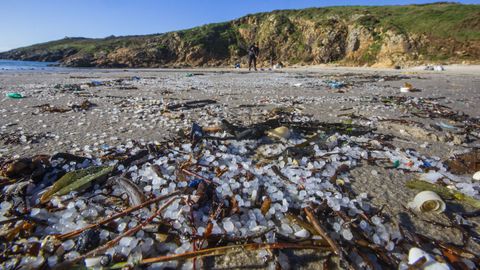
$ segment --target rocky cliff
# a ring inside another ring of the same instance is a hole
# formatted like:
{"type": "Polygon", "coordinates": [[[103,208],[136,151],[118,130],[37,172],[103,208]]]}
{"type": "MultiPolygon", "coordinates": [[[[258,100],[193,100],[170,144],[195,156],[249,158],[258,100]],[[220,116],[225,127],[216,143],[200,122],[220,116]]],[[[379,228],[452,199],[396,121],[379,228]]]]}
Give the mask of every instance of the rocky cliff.
{"type": "Polygon", "coordinates": [[[246,61],[246,47],[253,42],[257,42],[261,50],[260,62],[264,67],[281,61],[284,65],[334,63],[345,65],[377,66],[412,65],[427,63],[480,63],[480,5],[464,5],[452,3],[437,3],[425,5],[365,7],[356,6],[346,7],[315,8],[299,10],[286,10],[250,15],[225,23],[211,24],[186,30],[145,36],[110,37],[103,39],[69,38],[17,49],[0,54],[0,58],[8,59],[44,61],[59,61],[62,65],[76,67],[152,67],[197,66],[228,66],[234,63],[246,61]]]}

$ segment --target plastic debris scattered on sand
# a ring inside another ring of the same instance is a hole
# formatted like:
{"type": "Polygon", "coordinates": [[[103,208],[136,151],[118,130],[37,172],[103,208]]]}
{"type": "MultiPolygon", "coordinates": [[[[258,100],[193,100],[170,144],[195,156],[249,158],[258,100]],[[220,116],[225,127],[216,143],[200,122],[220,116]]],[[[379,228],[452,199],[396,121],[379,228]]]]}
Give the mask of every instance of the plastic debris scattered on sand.
{"type": "MultiPolygon", "coordinates": [[[[82,264],[95,269],[118,266],[144,268],[158,258],[169,261],[151,264],[152,268],[202,268],[200,256],[225,255],[232,248],[255,251],[263,260],[269,250],[286,248],[317,249],[320,258],[338,257],[339,268],[379,266],[386,269],[430,269],[432,265],[440,269],[456,264],[451,255],[463,254],[462,262],[479,265],[478,256],[469,252],[470,246],[449,248],[450,243],[438,242],[434,237],[395,220],[388,205],[380,207],[374,203],[376,194],[354,192],[355,181],[363,179],[356,174],[367,168],[366,182],[418,174],[421,180],[406,184],[421,191],[410,205],[422,212],[443,212],[446,206],[443,200],[454,200],[480,210],[478,183],[472,180],[480,177],[477,152],[455,152],[455,156],[446,160],[402,146],[397,133],[382,133],[379,123],[397,123],[408,135],[414,126],[429,138],[433,132],[451,133],[450,122],[456,133],[478,132],[476,119],[457,112],[434,99],[406,96],[372,97],[371,102],[389,109],[405,108],[419,118],[429,119],[428,125],[406,118],[387,119],[351,113],[349,118],[334,123],[317,121],[310,115],[302,114],[301,103],[308,104],[305,99],[259,97],[258,104],[276,108],[262,107],[259,118],[247,107],[247,119],[225,114],[225,104],[215,100],[122,99],[112,114],[117,114],[117,109],[134,110],[140,119],[158,119],[166,123],[176,135],[161,141],[138,141],[113,137],[107,142],[100,136],[95,145],[85,145],[70,153],[58,153],[52,156],[15,157],[11,160],[0,159],[0,177],[2,188],[0,207],[1,238],[5,243],[2,252],[5,264],[24,269],[61,268],[66,264],[82,264]],[[195,113],[200,113],[201,118],[195,119],[195,113]]],[[[61,85],[51,92],[80,96],[97,90],[84,83],[72,85],[61,85]]],[[[25,143],[35,140],[35,136],[24,131],[13,130],[0,136],[4,143],[25,143]]],[[[115,89],[139,86],[150,79],[146,77],[137,83],[135,76],[124,79],[106,80],[101,84],[115,89]]],[[[89,108],[94,105],[87,101],[79,105],[65,104],[63,108],[46,104],[38,106],[37,113],[71,110],[89,108]]],[[[449,220],[453,231],[460,222],[469,222],[475,212],[468,209],[454,212],[455,217],[437,216],[449,220]]],[[[291,86],[296,82],[305,88],[326,87],[326,82],[297,76],[300,81],[285,81],[284,85],[291,86]]],[[[285,254],[280,250],[270,253],[269,267],[274,266],[285,254]]],[[[401,213],[411,217],[422,217],[414,222],[429,222],[429,215],[420,216],[409,210],[401,213]]],[[[362,83],[336,75],[348,87],[362,83]]],[[[476,229],[463,225],[464,235],[473,238],[476,229]]],[[[367,83],[379,80],[380,76],[370,76],[367,83]]],[[[424,143],[423,138],[404,142],[424,143]]],[[[188,84],[202,78],[184,79],[188,84]]],[[[400,80],[385,76],[383,81],[400,80]]],[[[363,97],[352,101],[366,101],[363,97]]],[[[175,77],[186,75],[183,71],[175,77]]],[[[350,106],[341,109],[351,111],[350,106]]]]}
{"type": "Polygon", "coordinates": [[[287,127],[283,126],[282,126],[280,127],[279,127],[269,131],[267,131],[267,135],[273,138],[281,139],[285,139],[289,138],[291,134],[289,129],[287,127]]]}
{"type": "Polygon", "coordinates": [[[478,171],[471,177],[475,180],[480,181],[480,171],[478,171]]]}
{"type": "Polygon", "coordinates": [[[413,85],[409,83],[405,83],[403,87],[400,88],[400,92],[404,93],[411,92],[413,89],[413,85]]]}
{"type": "Polygon", "coordinates": [[[99,86],[103,85],[103,82],[95,80],[94,80],[90,82],[90,86],[99,86]]]}
{"type": "Polygon", "coordinates": [[[283,68],[283,65],[280,63],[276,63],[278,64],[273,65],[273,69],[279,69],[283,68]]]}
{"type": "Polygon", "coordinates": [[[424,70],[433,71],[443,71],[445,70],[443,66],[442,65],[438,65],[432,66],[429,65],[425,66],[424,70]]]}
{"type": "Polygon", "coordinates": [[[451,125],[447,124],[443,122],[438,122],[437,125],[442,128],[447,129],[455,129],[455,127],[451,125]]]}
{"type": "MultiPolygon", "coordinates": [[[[450,270],[450,267],[445,263],[441,263],[435,260],[435,257],[432,255],[419,248],[414,247],[409,250],[408,259],[408,263],[410,266],[420,264],[418,267],[411,267],[415,269],[434,270],[450,270]]],[[[399,267],[399,269],[404,269],[403,267],[399,267]]],[[[408,269],[412,269],[409,267],[405,268],[408,269]]]]}
{"type": "Polygon", "coordinates": [[[327,81],[327,85],[328,84],[330,88],[335,89],[339,89],[344,87],[347,85],[343,82],[337,81],[327,81]]]}

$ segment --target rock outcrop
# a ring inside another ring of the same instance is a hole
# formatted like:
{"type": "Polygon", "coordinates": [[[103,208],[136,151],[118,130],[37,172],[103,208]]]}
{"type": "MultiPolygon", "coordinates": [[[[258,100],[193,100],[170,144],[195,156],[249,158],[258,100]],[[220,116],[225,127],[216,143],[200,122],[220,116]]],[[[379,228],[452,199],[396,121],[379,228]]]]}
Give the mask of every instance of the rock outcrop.
{"type": "Polygon", "coordinates": [[[119,37],[110,37],[102,39],[69,38],[14,50],[0,54],[0,58],[9,59],[44,61],[59,61],[62,65],[74,67],[136,67],[229,66],[237,62],[246,63],[246,49],[250,43],[255,42],[261,47],[260,65],[269,66],[273,63],[281,62],[285,65],[303,65],[329,63],[362,66],[401,66],[435,62],[454,63],[461,62],[480,63],[480,5],[465,5],[445,3],[426,5],[375,7],[341,7],[278,11],[249,15],[226,23],[212,24],[186,30],[155,35],[119,37]]]}

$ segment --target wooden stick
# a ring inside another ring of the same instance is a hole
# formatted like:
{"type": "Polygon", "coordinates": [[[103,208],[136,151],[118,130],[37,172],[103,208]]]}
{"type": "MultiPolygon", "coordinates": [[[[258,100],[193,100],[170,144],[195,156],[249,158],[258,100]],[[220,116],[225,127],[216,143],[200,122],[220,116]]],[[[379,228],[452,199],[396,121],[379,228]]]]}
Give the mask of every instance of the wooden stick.
{"type": "Polygon", "coordinates": [[[74,237],[78,235],[87,230],[95,228],[108,223],[118,218],[126,215],[130,213],[141,209],[149,205],[163,200],[175,195],[178,195],[181,191],[180,189],[169,194],[161,196],[148,200],[141,204],[127,209],[126,210],[104,219],[94,224],[89,225],[81,229],[76,230],[68,233],[57,236],[58,239],[63,240],[74,237]]]}
{"type": "Polygon", "coordinates": [[[210,184],[211,182],[212,184],[212,180],[209,179],[196,173],[190,171],[184,168],[181,169],[182,172],[191,176],[193,176],[201,179],[205,181],[210,184]]]}
{"type": "MultiPolygon", "coordinates": [[[[292,222],[296,223],[296,224],[305,229],[310,233],[313,235],[318,235],[318,234],[314,227],[313,228],[311,224],[302,220],[298,217],[289,212],[287,212],[285,216],[292,222]]],[[[325,240],[324,238],[323,240],[325,240]]]]}
{"type": "Polygon", "coordinates": [[[342,253],[340,248],[336,242],[328,235],[326,231],[320,224],[314,216],[310,209],[307,207],[305,207],[304,210],[307,216],[308,221],[310,222],[321,237],[325,239],[332,249],[335,254],[342,257],[342,253]]]}
{"type": "Polygon", "coordinates": [[[323,246],[309,245],[302,245],[290,243],[249,243],[251,244],[236,245],[219,247],[204,249],[196,251],[192,251],[179,254],[169,255],[144,259],[143,259],[140,264],[148,264],[152,263],[169,261],[174,260],[183,260],[193,258],[203,257],[210,256],[217,256],[226,254],[230,251],[239,250],[249,250],[251,251],[261,249],[317,249],[321,250],[330,251],[328,247],[323,246]]]}
{"type": "Polygon", "coordinates": [[[207,133],[215,133],[223,130],[222,129],[220,126],[209,126],[207,127],[203,127],[202,130],[207,133]]]}
{"type": "Polygon", "coordinates": [[[148,218],[142,223],[119,235],[115,238],[101,246],[85,254],[75,258],[69,261],[66,261],[54,267],[53,269],[65,269],[65,268],[89,257],[93,257],[98,255],[108,249],[112,247],[120,241],[124,237],[129,236],[137,232],[147,225],[151,223],[153,219],[160,215],[162,211],[177,199],[179,197],[174,197],[161,206],[159,210],[158,210],[152,215],[148,218]]]}

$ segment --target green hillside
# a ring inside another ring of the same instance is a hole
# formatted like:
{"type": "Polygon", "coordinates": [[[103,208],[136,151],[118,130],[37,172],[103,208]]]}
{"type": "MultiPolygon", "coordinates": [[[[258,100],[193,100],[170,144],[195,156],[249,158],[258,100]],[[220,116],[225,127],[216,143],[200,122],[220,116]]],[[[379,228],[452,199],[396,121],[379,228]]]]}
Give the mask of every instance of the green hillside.
{"type": "Polygon", "coordinates": [[[466,5],[451,3],[437,3],[435,4],[399,6],[358,6],[315,8],[296,10],[284,10],[248,15],[232,21],[206,25],[186,30],[142,36],[110,37],[103,39],[70,38],[24,47],[0,54],[0,58],[11,59],[45,61],[58,61],[67,66],[132,67],[194,66],[224,66],[239,62],[245,62],[246,49],[250,43],[257,42],[261,49],[260,62],[266,65],[272,61],[287,64],[314,64],[334,62],[349,65],[408,65],[429,62],[459,62],[478,63],[480,59],[480,5],[466,5]]]}

